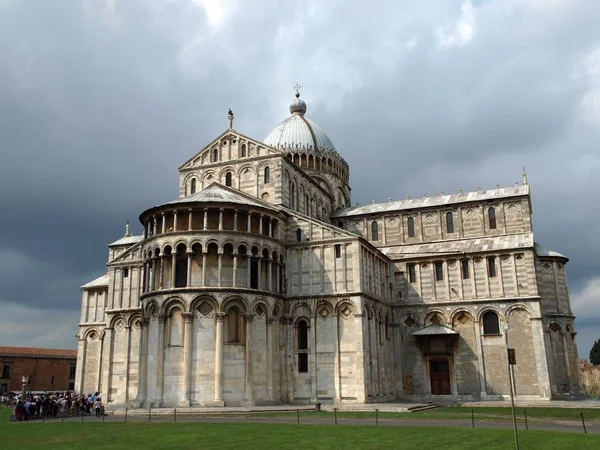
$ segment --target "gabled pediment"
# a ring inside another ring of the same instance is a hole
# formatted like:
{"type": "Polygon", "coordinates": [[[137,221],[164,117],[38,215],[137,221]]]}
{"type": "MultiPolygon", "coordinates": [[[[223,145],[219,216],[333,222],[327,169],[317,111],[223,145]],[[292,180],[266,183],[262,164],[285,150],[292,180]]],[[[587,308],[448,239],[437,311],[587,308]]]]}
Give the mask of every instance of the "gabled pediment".
{"type": "Polygon", "coordinates": [[[246,157],[250,157],[274,155],[284,155],[282,152],[266,145],[262,142],[244,135],[233,130],[228,129],[208,144],[183,164],[179,167],[179,171],[183,171],[217,163],[212,160],[212,153],[215,149],[222,153],[224,151],[228,153],[231,148],[232,159],[227,159],[219,158],[218,162],[229,161],[237,159],[234,155],[241,154],[241,146],[246,145],[246,157]]]}

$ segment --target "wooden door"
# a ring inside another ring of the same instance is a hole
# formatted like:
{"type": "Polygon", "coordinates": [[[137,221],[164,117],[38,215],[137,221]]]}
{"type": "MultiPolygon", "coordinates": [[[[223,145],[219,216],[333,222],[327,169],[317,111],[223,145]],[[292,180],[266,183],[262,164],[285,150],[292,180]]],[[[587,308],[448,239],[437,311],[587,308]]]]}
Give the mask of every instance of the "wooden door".
{"type": "Polygon", "coordinates": [[[449,361],[446,359],[429,360],[429,367],[431,390],[432,395],[451,395],[449,361]]]}

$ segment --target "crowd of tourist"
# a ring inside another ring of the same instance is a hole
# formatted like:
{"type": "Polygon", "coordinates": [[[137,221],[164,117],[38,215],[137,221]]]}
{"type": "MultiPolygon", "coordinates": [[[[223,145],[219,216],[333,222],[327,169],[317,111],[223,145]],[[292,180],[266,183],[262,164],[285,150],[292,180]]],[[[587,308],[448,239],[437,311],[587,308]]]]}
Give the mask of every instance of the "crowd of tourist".
{"type": "Polygon", "coordinates": [[[98,417],[104,416],[104,408],[101,393],[97,392],[88,396],[78,396],[72,392],[68,391],[63,393],[51,393],[27,395],[25,399],[21,399],[19,394],[10,393],[5,395],[0,396],[0,404],[14,409],[15,415],[17,421],[27,421],[37,419],[49,419],[59,417],[89,415],[93,413],[98,417]]]}

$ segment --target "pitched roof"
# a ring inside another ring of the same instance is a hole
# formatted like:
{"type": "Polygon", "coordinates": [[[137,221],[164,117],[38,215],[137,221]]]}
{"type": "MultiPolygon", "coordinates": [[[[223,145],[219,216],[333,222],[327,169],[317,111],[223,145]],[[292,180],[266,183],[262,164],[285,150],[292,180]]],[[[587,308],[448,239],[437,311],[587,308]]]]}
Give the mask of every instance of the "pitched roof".
{"type": "Polygon", "coordinates": [[[108,286],[109,282],[109,279],[108,274],[105,274],[81,286],[81,289],[86,289],[102,287],[108,286]]]}
{"type": "Polygon", "coordinates": [[[541,244],[535,243],[534,245],[537,257],[556,257],[561,258],[568,259],[566,256],[558,252],[550,250],[542,246],[541,244]]]}
{"type": "Polygon", "coordinates": [[[250,196],[242,192],[236,190],[230,187],[224,186],[216,182],[214,182],[201,191],[148,209],[145,213],[150,210],[169,205],[192,203],[229,203],[252,206],[274,210],[277,210],[273,205],[250,196]]]}
{"type": "Polygon", "coordinates": [[[463,193],[461,192],[454,194],[403,200],[399,201],[382,203],[346,208],[336,213],[333,217],[338,218],[370,214],[383,212],[405,210],[430,207],[442,206],[461,203],[472,202],[529,195],[529,185],[515,185],[515,186],[463,193]]]}
{"type": "Polygon", "coordinates": [[[77,358],[77,350],[61,349],[54,349],[31,347],[20,347],[0,346],[0,356],[10,356],[41,357],[52,357],[77,358]]]}
{"type": "Polygon", "coordinates": [[[414,336],[424,336],[445,335],[457,335],[458,333],[454,330],[442,325],[438,324],[433,324],[416,331],[411,334],[414,336]]]}
{"type": "Polygon", "coordinates": [[[125,236],[121,238],[116,241],[111,243],[108,245],[109,247],[113,246],[128,245],[132,245],[141,241],[144,239],[144,235],[138,235],[136,236],[125,236]]]}
{"type": "Polygon", "coordinates": [[[445,254],[470,253],[474,253],[490,251],[499,251],[503,250],[533,248],[534,244],[532,232],[520,234],[468,239],[407,245],[386,247],[380,248],[381,252],[393,260],[397,259],[430,256],[440,256],[445,254]]]}

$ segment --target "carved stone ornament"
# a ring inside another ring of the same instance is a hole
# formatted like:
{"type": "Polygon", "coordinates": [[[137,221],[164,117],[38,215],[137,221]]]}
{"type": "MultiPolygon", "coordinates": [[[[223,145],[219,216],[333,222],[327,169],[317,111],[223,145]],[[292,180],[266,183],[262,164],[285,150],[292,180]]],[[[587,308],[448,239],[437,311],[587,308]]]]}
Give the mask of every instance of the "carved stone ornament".
{"type": "Polygon", "coordinates": [[[431,223],[435,221],[437,215],[433,213],[429,212],[423,216],[423,218],[424,222],[429,223],[431,223]]]}
{"type": "Polygon", "coordinates": [[[475,210],[472,208],[467,208],[464,213],[467,218],[470,218],[474,216],[475,214],[475,210]]]}
{"type": "Polygon", "coordinates": [[[391,216],[386,219],[387,224],[391,225],[389,226],[394,226],[398,225],[399,221],[399,217],[397,216],[391,216]]]}
{"type": "Polygon", "coordinates": [[[355,221],[353,224],[356,229],[358,230],[362,230],[363,228],[363,222],[361,221],[355,221]]]}

